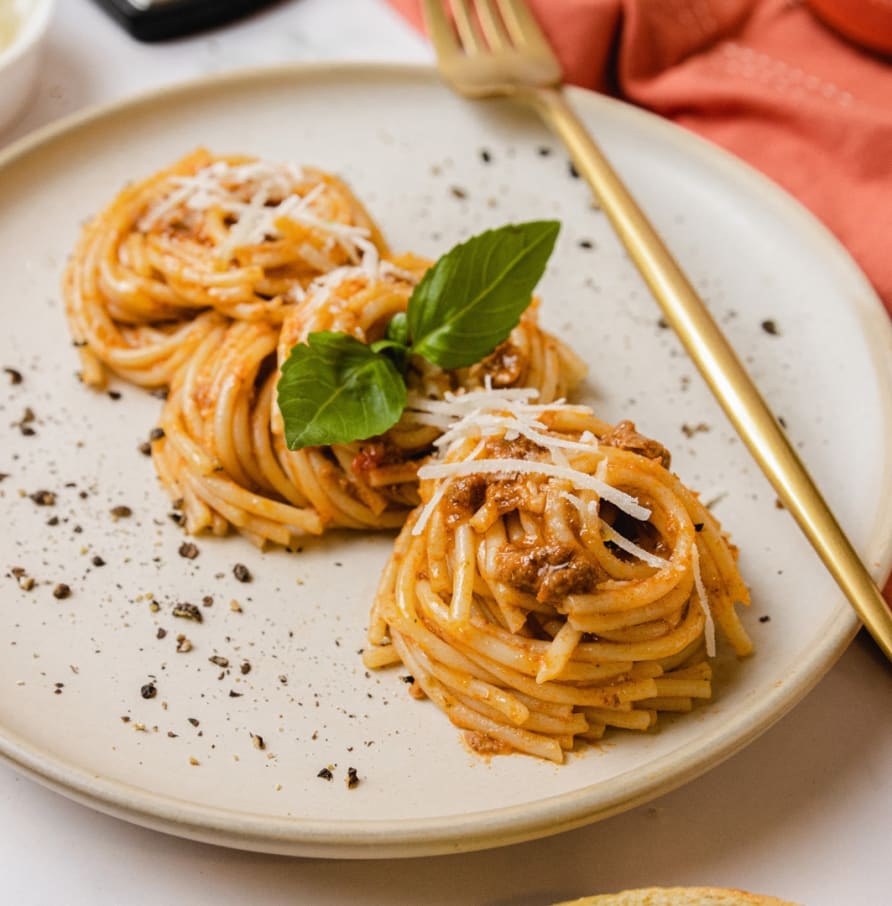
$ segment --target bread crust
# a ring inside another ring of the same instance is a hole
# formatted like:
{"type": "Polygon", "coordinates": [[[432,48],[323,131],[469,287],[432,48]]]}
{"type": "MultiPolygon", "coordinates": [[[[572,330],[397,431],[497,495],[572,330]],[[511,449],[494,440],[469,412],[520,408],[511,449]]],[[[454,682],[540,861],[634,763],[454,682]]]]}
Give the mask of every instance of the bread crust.
{"type": "Polygon", "coordinates": [[[800,905],[769,896],[756,894],[741,890],[712,887],[652,887],[591,896],[553,904],[553,906],[798,906],[800,905]]]}

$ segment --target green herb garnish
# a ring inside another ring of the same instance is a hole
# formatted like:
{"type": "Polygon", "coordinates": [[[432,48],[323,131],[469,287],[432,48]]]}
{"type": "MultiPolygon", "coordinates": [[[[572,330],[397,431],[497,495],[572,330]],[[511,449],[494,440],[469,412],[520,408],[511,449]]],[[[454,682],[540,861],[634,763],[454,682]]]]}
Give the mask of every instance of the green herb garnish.
{"type": "Polygon", "coordinates": [[[277,390],[288,449],[352,442],[381,434],[397,423],[408,400],[404,372],[410,356],[420,356],[445,370],[470,366],[485,357],[510,335],[530,301],[553,249],[560,226],[557,221],[540,221],[507,226],[485,232],[453,248],[433,265],[413,291],[405,314],[396,314],[387,327],[385,338],[368,346],[344,333],[320,332],[309,334],[308,342],[295,345],[284,363],[277,390]]]}

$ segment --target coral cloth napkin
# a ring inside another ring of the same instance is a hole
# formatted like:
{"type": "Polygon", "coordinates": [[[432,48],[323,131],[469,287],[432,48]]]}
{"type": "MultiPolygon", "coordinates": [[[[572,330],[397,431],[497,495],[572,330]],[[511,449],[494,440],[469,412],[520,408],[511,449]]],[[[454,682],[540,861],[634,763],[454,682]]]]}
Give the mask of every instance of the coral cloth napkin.
{"type": "MultiPolygon", "coordinates": [[[[755,166],[794,195],[834,232],[866,273],[892,314],[892,58],[872,54],[845,41],[821,22],[801,0],[528,0],[563,66],[567,82],[614,94],[663,116],[707,138],[755,166]]],[[[419,28],[423,28],[419,0],[390,0],[391,4],[419,28]]],[[[892,576],[885,588],[885,598],[892,604],[892,576]]]]}

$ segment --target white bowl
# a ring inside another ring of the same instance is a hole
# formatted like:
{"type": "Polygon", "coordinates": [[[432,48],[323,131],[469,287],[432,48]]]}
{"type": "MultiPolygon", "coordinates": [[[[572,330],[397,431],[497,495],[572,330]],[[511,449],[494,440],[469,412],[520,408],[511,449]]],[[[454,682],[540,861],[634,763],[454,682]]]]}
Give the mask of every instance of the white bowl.
{"type": "Polygon", "coordinates": [[[19,14],[20,20],[11,43],[0,51],[0,131],[11,122],[22,110],[29,99],[37,76],[41,49],[53,11],[54,0],[15,0],[14,6],[19,14]]]}

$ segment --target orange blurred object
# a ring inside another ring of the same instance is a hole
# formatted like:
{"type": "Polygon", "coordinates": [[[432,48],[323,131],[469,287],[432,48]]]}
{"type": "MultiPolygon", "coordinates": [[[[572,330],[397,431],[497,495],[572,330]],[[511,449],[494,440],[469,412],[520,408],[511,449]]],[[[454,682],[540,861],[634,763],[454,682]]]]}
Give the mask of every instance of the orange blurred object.
{"type": "Polygon", "coordinates": [[[827,25],[849,40],[868,49],[885,54],[892,54],[892,2],[888,0],[807,0],[808,4],[816,15],[827,25]]]}

